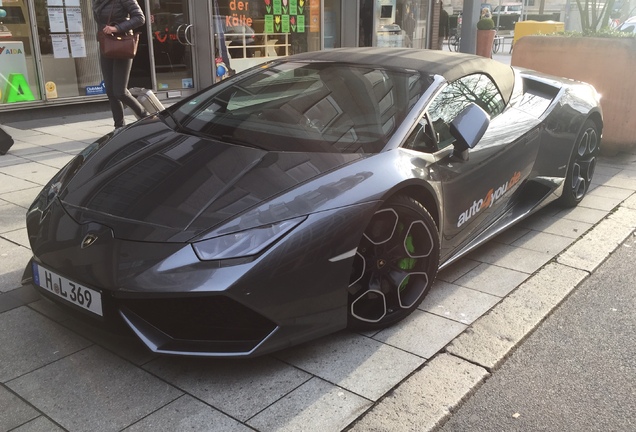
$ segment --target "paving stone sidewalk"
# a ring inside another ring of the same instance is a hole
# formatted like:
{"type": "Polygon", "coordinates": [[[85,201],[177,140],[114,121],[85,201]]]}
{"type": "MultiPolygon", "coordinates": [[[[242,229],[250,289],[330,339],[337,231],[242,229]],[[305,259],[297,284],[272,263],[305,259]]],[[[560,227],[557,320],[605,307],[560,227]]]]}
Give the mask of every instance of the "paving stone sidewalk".
{"type": "Polygon", "coordinates": [[[109,113],[94,113],[47,120],[24,120],[2,125],[17,141],[8,154],[0,157],[0,378],[0,430],[38,431],[203,430],[226,431],[424,431],[433,429],[492,372],[529,333],[636,228],[636,153],[600,158],[591,192],[576,209],[565,210],[551,205],[441,272],[429,296],[411,316],[394,327],[375,333],[360,334],[344,331],[282,352],[252,360],[187,359],[153,356],[133,337],[114,336],[74,320],[19,282],[30,253],[24,221],[27,207],[50,177],[84,147],[112,129],[109,113]]]}

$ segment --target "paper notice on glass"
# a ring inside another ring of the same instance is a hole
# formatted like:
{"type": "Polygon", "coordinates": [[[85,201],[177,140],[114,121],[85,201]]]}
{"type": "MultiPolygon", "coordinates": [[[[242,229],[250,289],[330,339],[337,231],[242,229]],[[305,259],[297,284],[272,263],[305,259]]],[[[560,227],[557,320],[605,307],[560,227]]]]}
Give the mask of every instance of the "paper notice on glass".
{"type": "Polygon", "coordinates": [[[68,36],[65,34],[51,34],[54,58],[69,58],[68,36]]]}
{"type": "Polygon", "coordinates": [[[82,57],[86,57],[86,46],[84,36],[83,34],[70,34],[69,36],[71,52],[71,56],[74,58],[82,57]]]}
{"type": "Polygon", "coordinates": [[[265,15],[265,21],[264,32],[267,33],[274,33],[274,20],[273,15],[265,15]]]}
{"type": "Polygon", "coordinates": [[[48,0],[47,3],[48,6],[63,6],[63,0],[48,0]]]}
{"type": "Polygon", "coordinates": [[[72,6],[80,7],[80,0],[65,0],[65,2],[67,7],[72,6]]]}
{"type": "Polygon", "coordinates": [[[50,26],[50,33],[66,33],[66,28],[64,14],[64,8],[50,7],[48,9],[48,14],[50,26]]]}
{"type": "Polygon", "coordinates": [[[83,32],[82,17],[80,8],[66,7],[66,19],[68,27],[68,32],[83,32]]]}

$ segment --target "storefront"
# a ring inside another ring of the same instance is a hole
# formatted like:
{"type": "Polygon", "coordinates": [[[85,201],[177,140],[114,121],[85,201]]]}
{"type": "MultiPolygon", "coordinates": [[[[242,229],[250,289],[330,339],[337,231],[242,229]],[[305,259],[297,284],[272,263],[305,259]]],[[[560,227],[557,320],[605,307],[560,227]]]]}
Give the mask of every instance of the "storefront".
{"type": "MultiPolygon", "coordinates": [[[[224,72],[240,71],[272,59],[296,53],[347,46],[427,47],[429,42],[431,7],[430,0],[165,0],[138,0],[147,18],[146,25],[142,28],[139,49],[133,65],[129,86],[151,88],[162,99],[185,96],[222,78],[224,72]]],[[[100,100],[105,98],[98,58],[98,46],[95,36],[97,29],[91,13],[91,0],[0,0],[0,111],[100,100]]]]}

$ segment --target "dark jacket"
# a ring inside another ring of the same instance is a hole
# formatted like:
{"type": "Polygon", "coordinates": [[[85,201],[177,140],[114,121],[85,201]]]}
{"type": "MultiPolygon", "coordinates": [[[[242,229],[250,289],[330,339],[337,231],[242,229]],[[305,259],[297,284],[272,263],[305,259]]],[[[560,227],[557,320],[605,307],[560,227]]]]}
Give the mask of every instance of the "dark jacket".
{"type": "Polygon", "coordinates": [[[127,32],[141,26],[145,23],[145,17],[136,0],[94,0],[93,5],[93,10],[94,18],[98,26],[98,31],[100,31],[107,25],[115,25],[120,33],[127,32]]]}
{"type": "Polygon", "coordinates": [[[440,13],[439,32],[439,36],[443,38],[446,38],[450,36],[450,29],[449,16],[447,12],[442,7],[440,13]]]}

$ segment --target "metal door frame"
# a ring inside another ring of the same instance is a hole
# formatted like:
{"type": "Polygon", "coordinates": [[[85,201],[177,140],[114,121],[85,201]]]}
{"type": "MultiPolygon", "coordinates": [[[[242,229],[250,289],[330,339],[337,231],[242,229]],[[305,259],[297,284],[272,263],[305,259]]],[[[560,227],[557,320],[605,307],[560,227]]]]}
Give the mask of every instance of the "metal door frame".
{"type": "Polygon", "coordinates": [[[214,38],[215,30],[213,27],[213,1],[189,0],[190,21],[191,27],[185,32],[191,45],[192,53],[192,67],[193,79],[195,90],[200,90],[213,84],[214,82],[214,38]]]}

